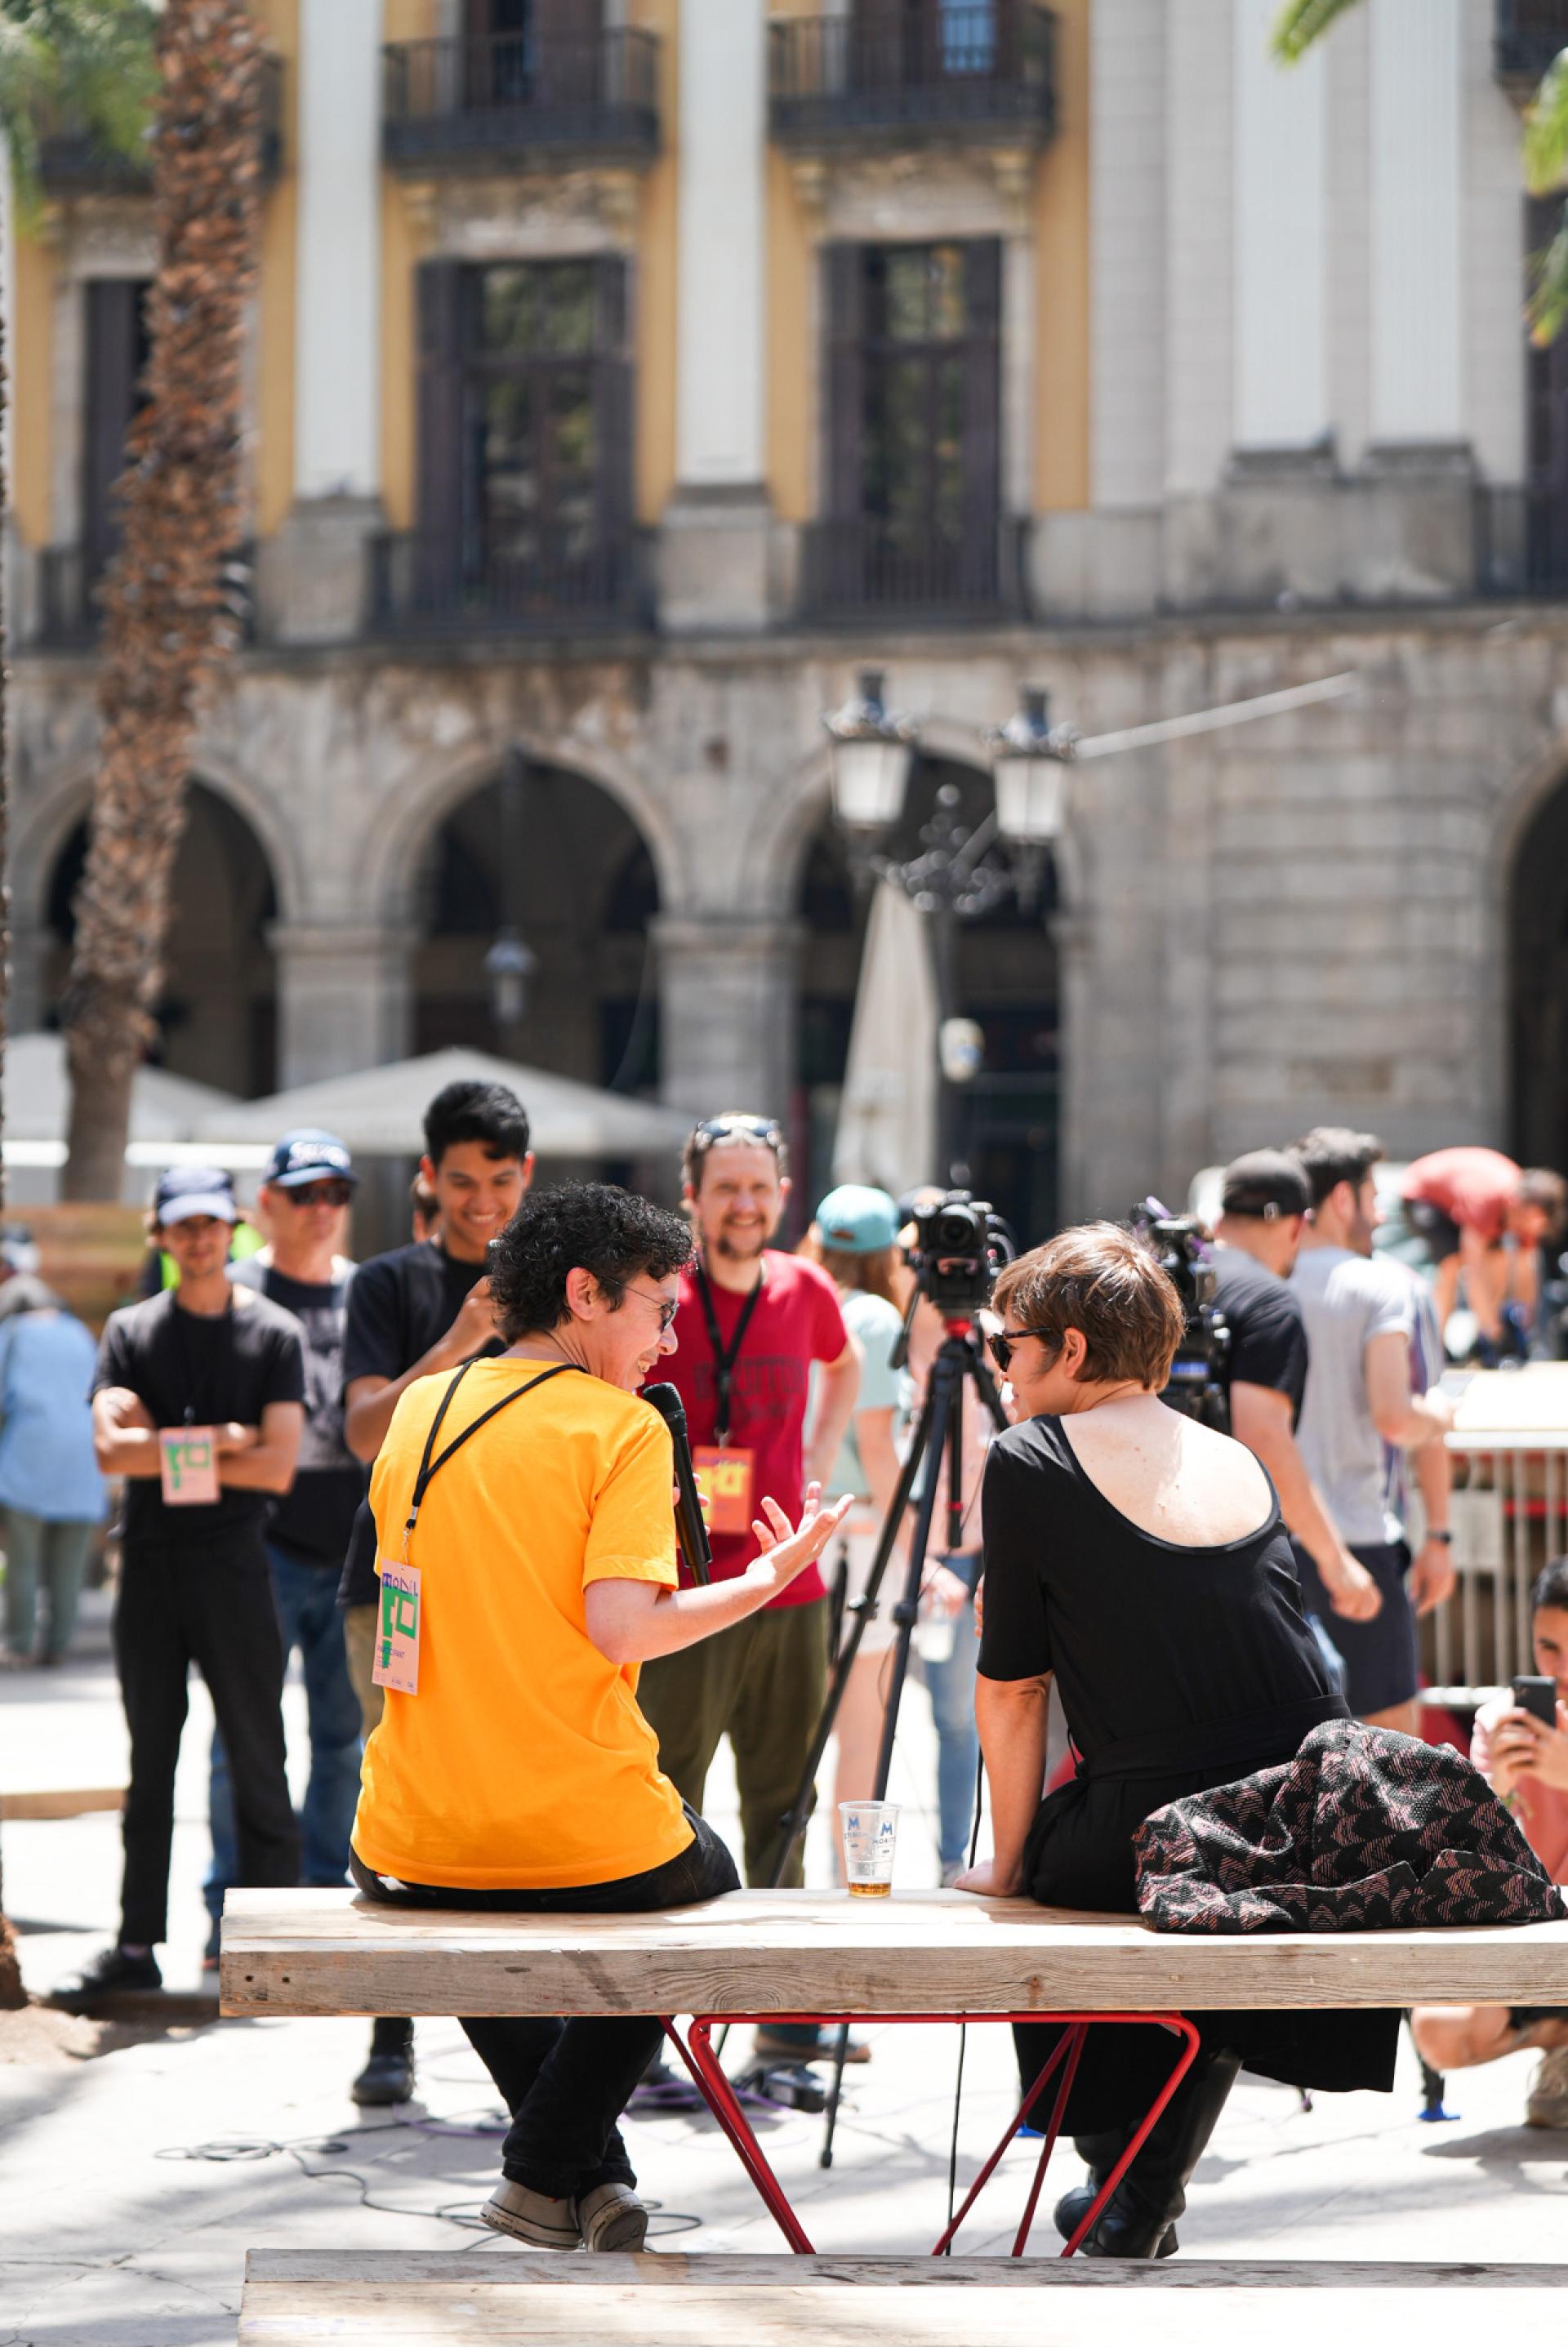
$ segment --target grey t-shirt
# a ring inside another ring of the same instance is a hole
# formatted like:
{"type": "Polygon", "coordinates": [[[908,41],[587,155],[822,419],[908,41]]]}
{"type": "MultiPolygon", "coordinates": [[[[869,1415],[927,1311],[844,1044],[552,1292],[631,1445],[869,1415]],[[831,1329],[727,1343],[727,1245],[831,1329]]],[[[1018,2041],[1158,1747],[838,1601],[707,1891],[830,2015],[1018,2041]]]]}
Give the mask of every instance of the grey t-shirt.
{"type": "Polygon", "coordinates": [[[1384,1449],[1368,1402],[1364,1366],[1367,1344],[1389,1329],[1410,1335],[1413,1305],[1409,1283],[1399,1266],[1336,1247],[1304,1248],[1290,1280],[1306,1324],[1310,1358],[1296,1438],[1300,1451],[1342,1538],[1350,1546],[1374,1545],[1400,1539],[1403,1531],[1386,1507],[1384,1449]]]}

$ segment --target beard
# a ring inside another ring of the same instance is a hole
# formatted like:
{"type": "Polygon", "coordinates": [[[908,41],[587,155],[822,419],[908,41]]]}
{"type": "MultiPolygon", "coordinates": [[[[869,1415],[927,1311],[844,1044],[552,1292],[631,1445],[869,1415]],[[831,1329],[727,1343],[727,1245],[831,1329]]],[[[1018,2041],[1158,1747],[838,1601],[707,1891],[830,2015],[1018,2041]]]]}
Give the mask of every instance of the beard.
{"type": "Polygon", "coordinates": [[[753,1259],[766,1248],[771,1233],[760,1228],[754,1236],[748,1235],[738,1238],[726,1228],[722,1229],[712,1244],[714,1255],[729,1260],[746,1261],[753,1259]]]}

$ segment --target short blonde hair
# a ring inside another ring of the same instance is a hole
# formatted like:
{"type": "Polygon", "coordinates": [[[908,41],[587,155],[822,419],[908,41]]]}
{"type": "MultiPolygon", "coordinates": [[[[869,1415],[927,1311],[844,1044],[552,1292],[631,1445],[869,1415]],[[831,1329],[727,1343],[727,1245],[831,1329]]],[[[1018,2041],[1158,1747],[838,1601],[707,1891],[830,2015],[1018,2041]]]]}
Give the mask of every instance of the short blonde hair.
{"type": "Polygon", "coordinates": [[[1015,1325],[1043,1336],[1052,1355],[1060,1353],[1068,1328],[1077,1328],[1088,1345],[1081,1375],[1086,1383],[1133,1379],[1146,1388],[1163,1390],[1185,1326],[1184,1310],[1173,1283],[1134,1234],[1110,1221],[1073,1227],[1004,1267],[996,1281],[993,1307],[1015,1325]]]}

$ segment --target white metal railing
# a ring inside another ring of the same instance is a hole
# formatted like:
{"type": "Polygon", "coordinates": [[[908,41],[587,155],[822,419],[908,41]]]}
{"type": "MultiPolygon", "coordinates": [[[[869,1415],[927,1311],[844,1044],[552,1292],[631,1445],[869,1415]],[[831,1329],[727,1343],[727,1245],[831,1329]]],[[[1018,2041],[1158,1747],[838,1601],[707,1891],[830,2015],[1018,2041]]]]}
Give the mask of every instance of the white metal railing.
{"type": "Polygon", "coordinates": [[[1447,1438],[1454,1470],[1451,1518],[1458,1585],[1454,1596],[1431,1617],[1430,1659],[1433,1676],[1446,1687],[1482,1689],[1506,1684],[1514,1674],[1533,1671],[1529,1596],[1533,1581],[1548,1560],[1568,1552],[1568,1429],[1530,1428],[1456,1431],[1447,1438]]]}

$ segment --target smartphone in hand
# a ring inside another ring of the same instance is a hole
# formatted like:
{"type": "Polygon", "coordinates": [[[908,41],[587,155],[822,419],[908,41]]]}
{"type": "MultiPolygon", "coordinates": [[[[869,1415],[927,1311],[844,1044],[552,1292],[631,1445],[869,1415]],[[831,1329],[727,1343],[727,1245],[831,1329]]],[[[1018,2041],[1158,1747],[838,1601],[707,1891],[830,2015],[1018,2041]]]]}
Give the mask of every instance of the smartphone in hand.
{"type": "Polygon", "coordinates": [[[1557,1725],[1557,1694],[1555,1682],[1552,1677],[1516,1675],[1512,1683],[1512,1700],[1515,1706],[1527,1712],[1549,1727],[1555,1728],[1557,1725]]]}

